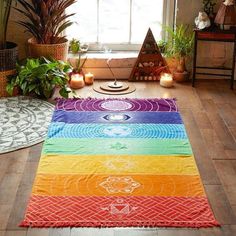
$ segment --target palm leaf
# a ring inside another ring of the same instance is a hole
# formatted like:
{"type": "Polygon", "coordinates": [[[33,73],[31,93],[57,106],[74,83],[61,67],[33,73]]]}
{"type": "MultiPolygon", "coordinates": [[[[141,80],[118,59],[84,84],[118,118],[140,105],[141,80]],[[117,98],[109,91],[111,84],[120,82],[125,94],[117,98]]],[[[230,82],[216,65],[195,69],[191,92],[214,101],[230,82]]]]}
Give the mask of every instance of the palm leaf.
{"type": "Polygon", "coordinates": [[[32,0],[19,0],[20,5],[22,5],[23,11],[18,8],[18,12],[26,17],[25,23],[29,23],[34,26],[33,29],[29,29],[29,24],[24,24],[21,20],[21,25],[25,27],[38,41],[38,43],[54,43],[58,42],[58,36],[68,27],[73,23],[69,21],[69,17],[73,16],[75,14],[66,14],[64,10],[76,2],[76,0],[36,0],[38,1],[32,0]]]}

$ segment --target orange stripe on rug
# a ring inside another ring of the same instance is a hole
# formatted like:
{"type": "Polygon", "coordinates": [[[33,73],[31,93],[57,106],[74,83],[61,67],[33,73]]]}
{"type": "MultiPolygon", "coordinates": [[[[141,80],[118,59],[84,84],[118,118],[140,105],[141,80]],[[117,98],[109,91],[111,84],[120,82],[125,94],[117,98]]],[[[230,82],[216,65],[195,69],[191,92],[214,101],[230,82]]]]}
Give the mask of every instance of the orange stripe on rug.
{"type": "Polygon", "coordinates": [[[171,176],[163,175],[128,175],[130,176],[122,175],[117,176],[101,175],[64,175],[38,174],[36,178],[33,190],[34,195],[63,196],[107,196],[105,195],[114,196],[205,196],[201,181],[199,176],[181,176],[175,175],[171,176]]]}

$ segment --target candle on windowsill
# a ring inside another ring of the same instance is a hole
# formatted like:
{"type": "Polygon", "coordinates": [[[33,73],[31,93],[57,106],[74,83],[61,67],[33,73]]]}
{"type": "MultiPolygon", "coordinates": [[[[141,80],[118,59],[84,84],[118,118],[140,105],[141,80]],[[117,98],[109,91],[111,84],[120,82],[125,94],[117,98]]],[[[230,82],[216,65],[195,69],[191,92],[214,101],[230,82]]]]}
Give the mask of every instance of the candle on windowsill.
{"type": "Polygon", "coordinates": [[[85,83],[84,84],[84,79],[82,74],[72,74],[70,79],[70,83],[69,83],[71,88],[74,89],[79,89],[83,87],[84,87],[85,83]]]}
{"type": "Polygon", "coordinates": [[[92,85],[94,81],[94,75],[93,74],[89,72],[90,73],[86,73],[85,76],[85,84],[88,85],[92,85]]]}
{"type": "Polygon", "coordinates": [[[168,88],[173,87],[173,78],[171,74],[165,73],[161,76],[160,81],[160,85],[163,87],[168,88]]]}

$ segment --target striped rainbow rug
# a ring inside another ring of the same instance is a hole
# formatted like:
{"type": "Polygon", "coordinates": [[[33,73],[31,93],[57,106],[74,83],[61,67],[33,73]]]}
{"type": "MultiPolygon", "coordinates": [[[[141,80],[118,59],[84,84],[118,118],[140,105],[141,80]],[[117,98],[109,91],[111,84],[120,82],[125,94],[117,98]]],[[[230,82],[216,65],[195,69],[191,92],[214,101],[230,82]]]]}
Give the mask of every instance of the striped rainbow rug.
{"type": "Polygon", "coordinates": [[[33,227],[125,227],[131,226],[136,227],[205,227],[218,226],[208,203],[185,129],[174,99],[71,99],[67,100],[59,99],[57,103],[42,153],[30,200],[26,211],[25,218],[20,226],[33,227]]]}

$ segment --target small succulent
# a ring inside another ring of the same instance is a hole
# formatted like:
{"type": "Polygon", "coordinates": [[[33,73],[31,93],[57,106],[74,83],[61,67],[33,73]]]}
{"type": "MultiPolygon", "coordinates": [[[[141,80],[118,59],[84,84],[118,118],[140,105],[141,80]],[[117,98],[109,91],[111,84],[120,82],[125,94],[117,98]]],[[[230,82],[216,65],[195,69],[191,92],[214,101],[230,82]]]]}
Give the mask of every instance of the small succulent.
{"type": "Polygon", "coordinates": [[[74,38],[70,41],[70,49],[73,54],[74,54],[78,53],[81,49],[81,46],[80,41],[74,38]]]}

